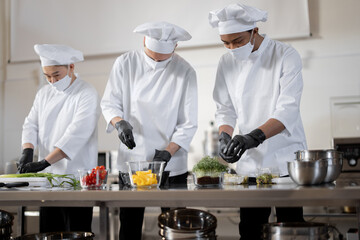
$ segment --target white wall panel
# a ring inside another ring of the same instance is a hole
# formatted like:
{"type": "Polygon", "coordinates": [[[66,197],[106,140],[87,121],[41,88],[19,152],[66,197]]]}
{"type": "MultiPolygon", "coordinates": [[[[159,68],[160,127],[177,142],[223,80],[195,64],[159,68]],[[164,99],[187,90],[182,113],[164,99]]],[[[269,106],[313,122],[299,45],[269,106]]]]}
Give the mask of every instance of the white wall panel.
{"type": "MultiPolygon", "coordinates": [[[[212,29],[208,22],[208,11],[220,8],[230,3],[239,2],[235,0],[183,0],[179,1],[169,0],[106,0],[102,1],[91,0],[11,0],[11,62],[38,59],[33,50],[33,45],[37,43],[56,43],[67,44],[84,52],[85,55],[98,55],[124,52],[141,47],[142,36],[132,32],[137,25],[150,21],[168,21],[183,27],[190,32],[193,37],[190,41],[178,43],[180,47],[184,46],[189,47],[219,44],[217,29],[212,29]]],[[[288,38],[309,36],[309,17],[307,0],[249,0],[244,2],[260,8],[269,12],[268,22],[259,24],[272,38],[288,38]]]]}
{"type": "MultiPolygon", "coordinates": [[[[301,104],[301,112],[309,148],[314,149],[331,148],[331,126],[330,101],[331,97],[354,96],[360,96],[360,27],[360,16],[357,12],[360,7],[360,0],[309,0],[311,31],[314,35],[310,38],[286,40],[287,42],[297,49],[302,57],[304,67],[303,69],[304,89],[301,104]]],[[[20,155],[21,141],[21,128],[25,117],[29,111],[37,90],[39,67],[38,62],[26,63],[14,63],[8,64],[4,62],[6,73],[4,92],[3,130],[2,134],[3,146],[2,158],[0,164],[16,158],[20,155]]],[[[204,132],[208,126],[210,120],[214,119],[215,107],[212,98],[212,90],[214,83],[217,64],[221,55],[226,52],[222,45],[198,48],[179,49],[178,53],[192,64],[197,72],[199,93],[199,128],[191,145],[191,151],[189,164],[190,168],[203,155],[202,148],[202,142],[204,138],[204,132]]],[[[99,95],[102,95],[108,76],[116,55],[108,56],[86,57],[85,61],[76,65],[78,71],[85,80],[90,82],[98,89],[99,95]]],[[[99,121],[99,150],[106,150],[115,149],[119,142],[115,133],[106,134],[104,130],[105,123],[102,116],[99,121]]],[[[10,33],[5,30],[5,23],[0,26],[0,31],[8,37],[10,33]]],[[[118,25],[113,24],[110,30],[115,31],[118,25]]],[[[127,24],[136,25],[131,18],[127,24]]],[[[89,24],[85,29],[94,29],[89,24]]],[[[260,27],[260,32],[264,32],[264,28],[260,27]]],[[[69,1],[64,0],[64,5],[69,1]]],[[[0,9],[0,15],[4,11],[0,9]]],[[[94,40],[92,44],[98,44],[94,40]]],[[[218,35],[215,40],[219,41],[218,35]]],[[[33,0],[22,0],[25,2],[33,0]]],[[[62,16],[67,17],[67,13],[62,16]]],[[[33,51],[31,46],[29,51],[33,51]]]]}

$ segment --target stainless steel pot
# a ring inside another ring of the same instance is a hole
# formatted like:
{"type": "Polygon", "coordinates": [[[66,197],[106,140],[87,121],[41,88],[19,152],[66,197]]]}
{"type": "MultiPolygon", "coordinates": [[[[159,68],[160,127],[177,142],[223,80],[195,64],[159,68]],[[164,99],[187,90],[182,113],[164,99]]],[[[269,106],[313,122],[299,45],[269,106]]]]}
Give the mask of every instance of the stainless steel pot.
{"type": "Polygon", "coordinates": [[[179,231],[175,231],[166,227],[164,228],[160,228],[159,233],[159,235],[167,240],[186,239],[209,240],[216,239],[216,235],[215,230],[213,230],[208,232],[204,232],[199,230],[195,231],[183,231],[185,230],[179,231]]]}
{"type": "Polygon", "coordinates": [[[215,232],[217,224],[217,220],[215,216],[205,211],[194,209],[175,209],[163,213],[159,215],[158,219],[159,231],[159,235],[164,239],[170,240],[181,239],[211,240],[216,239],[216,235],[215,232]]]}
{"type": "Polygon", "coordinates": [[[3,210],[0,210],[0,239],[5,240],[5,239],[9,239],[11,238],[12,228],[14,216],[10,213],[3,210]]]}
{"type": "Polygon", "coordinates": [[[329,226],[323,223],[301,222],[292,222],[294,223],[288,222],[290,223],[271,223],[263,225],[263,239],[266,240],[325,240],[329,239],[329,226]]]}
{"type": "Polygon", "coordinates": [[[165,226],[175,230],[186,230],[184,231],[199,230],[206,231],[210,229],[216,228],[217,220],[215,216],[205,211],[194,209],[175,209],[163,213],[159,215],[158,220],[159,226],[163,228],[165,226]]]}

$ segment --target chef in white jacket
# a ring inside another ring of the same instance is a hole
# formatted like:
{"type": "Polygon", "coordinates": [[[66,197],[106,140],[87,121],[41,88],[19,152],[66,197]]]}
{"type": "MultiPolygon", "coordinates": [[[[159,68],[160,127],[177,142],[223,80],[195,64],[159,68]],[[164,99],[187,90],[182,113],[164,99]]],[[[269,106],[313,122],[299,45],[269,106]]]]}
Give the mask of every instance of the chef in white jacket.
{"type": "MultiPolygon", "coordinates": [[[[81,79],[74,71],[75,67],[74,63],[83,61],[83,54],[79,51],[64,45],[45,44],[37,45],[33,47],[40,58],[43,72],[48,83],[37,92],[34,102],[29,114],[26,118],[23,126],[22,139],[23,154],[20,160],[19,169],[20,173],[35,172],[46,172],[60,174],[77,174],[77,169],[91,169],[97,165],[97,122],[100,114],[99,97],[96,90],[89,84],[81,79]],[[33,152],[37,147],[39,160],[33,162],[33,152]]],[[[65,231],[91,231],[92,208],[49,208],[45,207],[40,210],[40,232],[65,231]]]]}
{"type": "MultiPolygon", "coordinates": [[[[229,163],[237,162],[237,173],[253,176],[262,168],[278,169],[281,175],[288,175],[286,162],[294,159],[294,151],[306,149],[306,141],[299,108],[303,86],[302,75],[302,65],[300,57],[296,50],[290,46],[271,39],[265,35],[260,35],[256,22],[267,20],[267,12],[256,8],[240,4],[232,4],[209,13],[209,22],[212,27],[218,27],[220,38],[228,52],[221,57],[218,67],[213,95],[217,107],[216,114],[216,121],[219,128],[220,138],[221,157],[229,163]],[[233,135],[236,122],[240,132],[233,135]]],[[[261,224],[268,222],[270,208],[241,208],[240,213],[241,221],[239,227],[241,239],[261,239],[261,224]]],[[[302,214],[302,208],[277,208],[277,221],[303,221],[302,214]]]]}
{"type": "MultiPolygon", "coordinates": [[[[121,142],[118,151],[118,161],[120,170],[127,172],[125,161],[164,161],[168,163],[165,170],[170,171],[170,183],[187,185],[187,157],[191,141],[197,129],[197,83],[195,70],[186,61],[174,52],[178,41],[185,41],[191,38],[190,34],[178,26],[165,22],[149,22],[137,27],[133,32],[145,35],[144,40],[144,49],[139,51],[130,51],[117,58],[113,66],[101,103],[102,112],[108,125],[106,131],[110,132],[116,128],[121,142]]],[[[141,231],[143,219],[144,209],[133,209],[120,208],[120,215],[121,224],[120,233],[120,239],[141,239],[141,231]]]]}

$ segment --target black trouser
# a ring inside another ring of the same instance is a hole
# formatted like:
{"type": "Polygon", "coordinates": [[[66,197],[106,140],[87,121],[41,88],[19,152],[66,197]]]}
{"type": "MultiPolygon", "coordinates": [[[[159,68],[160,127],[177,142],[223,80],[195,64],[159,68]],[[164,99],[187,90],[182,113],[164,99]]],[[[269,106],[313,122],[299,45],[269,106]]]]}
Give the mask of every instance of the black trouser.
{"type": "MultiPolygon", "coordinates": [[[[262,225],[268,223],[268,219],[271,212],[271,208],[240,208],[240,215],[239,232],[242,240],[258,240],[262,239],[262,225]]],[[[276,212],[277,222],[304,222],[303,215],[303,207],[287,208],[276,207],[276,212]]],[[[263,200],[266,201],[266,199],[263,200]]]]}
{"type": "Polygon", "coordinates": [[[40,207],[40,233],[50,232],[81,231],[91,232],[91,228],[93,211],[93,207],[40,207]]]}
{"type": "MultiPolygon", "coordinates": [[[[145,208],[120,208],[120,227],[119,240],[141,240],[142,232],[142,227],[144,215],[145,208]]],[[[169,177],[169,187],[176,186],[176,187],[181,186],[187,186],[187,178],[188,172],[180,175],[172,177],[169,177]]],[[[169,210],[169,208],[161,208],[162,212],[169,210]]]]}

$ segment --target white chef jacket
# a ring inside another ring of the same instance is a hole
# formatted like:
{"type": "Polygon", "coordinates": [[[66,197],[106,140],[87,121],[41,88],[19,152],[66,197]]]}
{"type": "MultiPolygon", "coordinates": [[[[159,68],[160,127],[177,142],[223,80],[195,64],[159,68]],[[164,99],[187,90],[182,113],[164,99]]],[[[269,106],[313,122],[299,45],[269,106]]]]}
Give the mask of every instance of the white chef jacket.
{"type": "Polygon", "coordinates": [[[132,126],[136,147],[130,150],[120,141],[118,152],[118,166],[120,171],[127,171],[126,161],[152,161],[155,153],[155,149],[164,150],[171,141],[182,147],[173,155],[166,168],[170,172],[170,176],[175,176],[187,172],[187,154],[192,139],[197,129],[197,83],[195,70],[182,58],[174,53],[171,59],[156,63],[156,69],[151,66],[154,62],[142,50],[129,52],[118,57],[113,66],[101,103],[102,112],[107,123],[107,132],[111,132],[114,128],[110,121],[118,116],[129,122],[132,126]]]}
{"type": "Polygon", "coordinates": [[[42,87],[37,93],[32,107],[29,114],[26,118],[23,126],[22,139],[22,144],[26,143],[30,143],[39,148],[39,160],[43,159],[57,147],[68,156],[46,168],[43,172],[49,172],[57,174],[77,174],[77,169],[91,169],[97,165],[97,124],[100,113],[98,92],[91,85],[77,77],[77,79],[63,92],[58,91],[48,84],[42,87]]]}
{"type": "Polygon", "coordinates": [[[303,85],[301,72],[302,68],[301,58],[295,49],[281,42],[272,40],[265,36],[258,50],[251,53],[249,59],[242,61],[235,60],[230,53],[223,55],[219,63],[213,95],[217,108],[215,116],[218,126],[225,125],[235,126],[237,121],[240,134],[246,134],[259,127],[271,118],[277,119],[287,128],[280,133],[266,140],[256,148],[247,150],[237,163],[237,173],[255,175],[259,168],[277,168],[283,176],[288,174],[286,162],[295,159],[294,151],[307,149],[306,141],[299,108],[303,85]]]}

